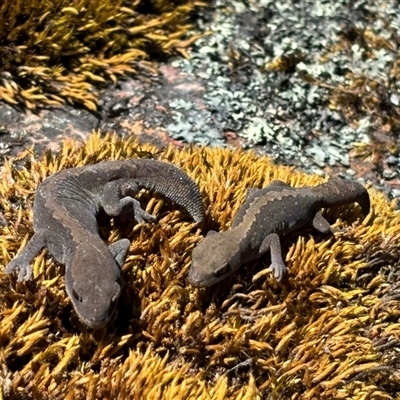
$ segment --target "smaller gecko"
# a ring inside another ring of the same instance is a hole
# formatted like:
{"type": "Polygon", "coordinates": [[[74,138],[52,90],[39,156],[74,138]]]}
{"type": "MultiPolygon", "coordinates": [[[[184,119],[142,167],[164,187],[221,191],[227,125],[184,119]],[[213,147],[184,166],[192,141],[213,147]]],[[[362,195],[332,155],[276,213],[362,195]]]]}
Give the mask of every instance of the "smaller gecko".
{"type": "Polygon", "coordinates": [[[320,213],[318,209],[358,202],[365,217],[370,211],[370,199],[367,191],[359,182],[335,178],[327,182],[313,187],[302,187],[294,188],[279,180],[272,181],[269,185],[262,189],[249,189],[244,203],[240,208],[233,220],[231,229],[221,232],[210,231],[202,241],[193,249],[191,265],[188,278],[190,284],[196,287],[208,287],[224,279],[238,269],[244,263],[259,258],[270,249],[271,257],[271,264],[269,268],[274,274],[275,278],[280,281],[287,270],[282,257],[279,235],[295,230],[309,223],[317,230],[322,233],[328,233],[330,229],[330,224],[320,213]]]}
{"type": "Polygon", "coordinates": [[[121,239],[108,246],[100,238],[96,216],[102,208],[109,217],[119,217],[130,213],[138,224],[147,220],[155,221],[155,217],[145,212],[133,196],[142,188],[148,189],[163,195],[186,209],[196,222],[201,222],[204,217],[201,195],[195,182],[182,170],[170,164],[150,159],[131,159],[118,161],[109,161],[87,166],[63,170],[50,176],[41,183],[37,189],[33,209],[33,220],[34,234],[20,254],[9,263],[5,270],[6,273],[18,272],[18,281],[29,280],[32,274],[31,262],[42,248],[47,247],[49,252],[57,262],[65,265],[65,286],[75,310],[82,321],[91,328],[100,328],[108,322],[114,310],[122,289],[122,280],[120,270],[125,260],[130,244],[129,239],[121,239]]]}

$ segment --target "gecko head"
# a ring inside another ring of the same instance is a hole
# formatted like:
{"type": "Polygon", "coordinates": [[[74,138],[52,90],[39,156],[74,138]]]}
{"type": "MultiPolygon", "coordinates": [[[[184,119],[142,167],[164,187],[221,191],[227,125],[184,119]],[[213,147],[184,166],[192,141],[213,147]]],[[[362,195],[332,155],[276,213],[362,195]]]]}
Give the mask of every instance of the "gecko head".
{"type": "Polygon", "coordinates": [[[192,263],[189,271],[188,280],[191,285],[195,287],[208,287],[222,280],[234,272],[240,266],[239,255],[239,246],[234,247],[234,242],[230,240],[228,231],[218,233],[214,231],[210,231],[202,241],[193,249],[192,256],[192,263]]]}
{"type": "Polygon", "coordinates": [[[80,266],[74,265],[74,267],[66,270],[66,290],[70,298],[74,308],[80,319],[84,324],[94,329],[99,329],[108,323],[114,311],[122,290],[122,283],[119,273],[119,269],[114,260],[110,259],[108,263],[112,262],[115,263],[115,268],[105,270],[104,265],[92,265],[89,263],[80,266]],[[73,271],[79,271],[78,275],[73,271]]]}

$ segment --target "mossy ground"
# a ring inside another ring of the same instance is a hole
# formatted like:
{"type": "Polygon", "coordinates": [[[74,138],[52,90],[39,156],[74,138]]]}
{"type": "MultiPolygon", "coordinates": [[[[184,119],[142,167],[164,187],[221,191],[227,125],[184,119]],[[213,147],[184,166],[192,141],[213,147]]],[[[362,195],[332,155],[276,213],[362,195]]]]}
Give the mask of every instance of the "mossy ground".
{"type": "MultiPolygon", "coordinates": [[[[296,186],[321,183],[321,177],[307,175],[290,168],[273,165],[269,159],[247,152],[205,148],[189,148],[179,151],[171,147],[162,150],[109,136],[102,138],[94,134],[84,146],[79,147],[72,142],[66,142],[58,156],[48,153],[38,160],[30,151],[21,157],[24,168],[16,168],[16,161],[6,162],[0,187],[1,209],[8,224],[2,228],[0,282],[0,391],[4,398],[29,399],[262,399],[392,399],[400,394],[400,376],[397,370],[400,332],[398,291],[400,222],[399,215],[382,194],[370,189],[372,211],[364,221],[357,205],[328,210],[324,214],[337,231],[332,237],[320,236],[310,229],[289,235],[282,241],[289,272],[287,278],[279,285],[270,275],[267,258],[252,263],[222,283],[209,289],[194,289],[186,281],[192,247],[203,237],[201,231],[187,215],[166,200],[145,193],[140,197],[148,212],[158,215],[159,223],[135,226],[128,236],[133,242],[122,272],[126,285],[119,303],[117,314],[108,328],[93,332],[85,329],[73,311],[64,289],[63,269],[53,261],[45,250],[34,261],[34,281],[16,284],[15,276],[4,275],[4,267],[24,245],[32,233],[31,214],[35,188],[46,176],[61,169],[106,160],[153,156],[180,166],[199,184],[207,213],[206,229],[226,229],[244,198],[247,186],[264,186],[274,179],[280,179],[296,186]]],[[[101,234],[111,243],[121,235],[105,220],[101,234]]]]}
{"type": "Polygon", "coordinates": [[[196,7],[204,4],[199,1],[187,0],[162,1],[104,0],[99,1],[85,0],[3,0],[0,8],[0,99],[14,105],[23,105],[29,109],[35,109],[37,105],[46,106],[56,106],[67,102],[81,105],[95,111],[98,103],[99,90],[108,83],[116,82],[117,78],[134,73],[139,69],[144,72],[155,72],[148,60],[179,53],[186,55],[185,49],[196,37],[185,36],[191,27],[190,17],[196,7]]]}

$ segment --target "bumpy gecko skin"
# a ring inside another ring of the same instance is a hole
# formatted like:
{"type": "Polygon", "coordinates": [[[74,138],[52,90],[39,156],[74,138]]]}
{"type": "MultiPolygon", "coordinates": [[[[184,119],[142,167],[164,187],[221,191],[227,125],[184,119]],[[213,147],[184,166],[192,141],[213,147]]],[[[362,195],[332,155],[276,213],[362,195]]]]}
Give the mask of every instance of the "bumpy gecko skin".
{"type": "Polygon", "coordinates": [[[278,235],[292,231],[310,223],[314,228],[323,233],[328,233],[330,229],[329,222],[319,213],[319,209],[356,202],[360,205],[364,215],[368,215],[370,208],[370,199],[367,191],[359,182],[335,178],[323,184],[313,187],[304,187],[294,188],[281,181],[274,181],[264,189],[250,189],[247,194],[247,198],[235,217],[229,230],[217,233],[213,231],[208,232],[207,236],[193,249],[191,265],[188,278],[190,284],[196,287],[208,287],[224,279],[235,271],[243,264],[249,261],[257,259],[269,250],[271,254],[271,263],[270,268],[277,280],[281,280],[286,271],[286,267],[282,258],[280,241],[278,235]]]}
{"type": "Polygon", "coordinates": [[[37,189],[33,209],[34,234],[20,254],[7,265],[6,273],[18,272],[18,281],[29,280],[32,274],[31,262],[42,248],[46,247],[57,262],[65,265],[65,286],[75,310],[82,321],[91,328],[100,328],[109,321],[121,292],[122,284],[120,270],[125,260],[130,244],[129,239],[122,239],[108,246],[100,239],[96,216],[102,208],[112,218],[131,212],[138,223],[148,220],[154,221],[155,217],[145,212],[133,197],[142,187],[163,195],[186,209],[196,222],[201,222],[204,216],[201,197],[198,187],[188,175],[177,167],[160,161],[144,159],[109,161],[87,166],[60,171],[44,180],[37,189]]]}

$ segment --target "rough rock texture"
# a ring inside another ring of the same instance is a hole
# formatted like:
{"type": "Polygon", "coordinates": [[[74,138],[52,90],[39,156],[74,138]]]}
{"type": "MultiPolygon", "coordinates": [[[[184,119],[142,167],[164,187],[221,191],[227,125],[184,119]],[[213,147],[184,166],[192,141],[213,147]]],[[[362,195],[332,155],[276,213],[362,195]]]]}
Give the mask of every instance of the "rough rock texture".
{"type": "MultiPolygon", "coordinates": [[[[91,96],[98,99],[97,112],[66,105],[54,108],[23,112],[18,107],[0,103],[0,154],[15,154],[32,142],[42,149],[46,147],[58,149],[64,137],[86,138],[93,129],[112,130],[125,137],[135,134],[160,143],[170,142],[180,146],[191,143],[247,148],[252,147],[283,165],[292,165],[311,173],[361,177],[383,190],[392,198],[400,197],[400,144],[399,140],[400,112],[399,16],[398,1],[372,0],[354,2],[243,0],[231,2],[217,0],[196,12],[196,27],[166,50],[165,54],[192,44],[183,54],[190,53],[190,58],[160,58],[151,53],[152,69],[148,64],[135,62],[135,79],[118,62],[115,66],[125,76],[111,85],[93,81],[91,96]],[[199,36],[200,40],[192,43],[191,39],[199,36]]],[[[168,35],[154,35],[150,24],[150,29],[131,34],[124,31],[118,33],[134,40],[146,37],[148,49],[158,40],[161,47],[168,42],[168,35]]],[[[151,22],[155,14],[149,13],[145,23],[151,22]]],[[[81,22],[85,13],[73,17],[81,22]]],[[[59,18],[66,19],[63,11],[59,18]]]]}

